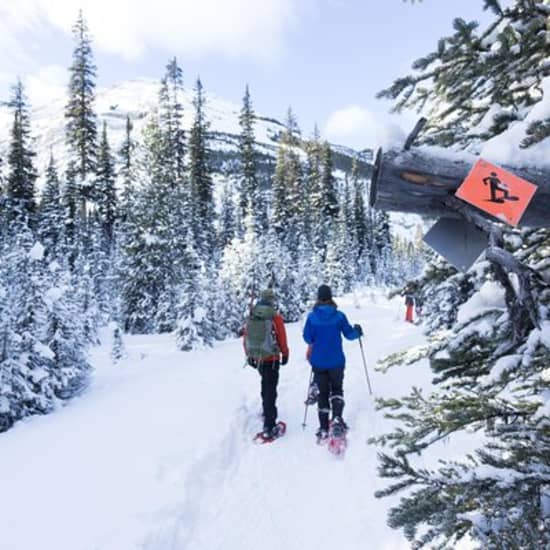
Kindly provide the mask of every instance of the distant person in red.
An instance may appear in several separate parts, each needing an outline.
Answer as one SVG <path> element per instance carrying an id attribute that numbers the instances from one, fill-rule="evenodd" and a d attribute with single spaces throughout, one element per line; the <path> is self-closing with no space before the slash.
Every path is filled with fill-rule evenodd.
<path id="1" fill-rule="evenodd" d="M 414 297 L 410 294 L 406 294 L 405 299 L 406 312 L 405 319 L 408 322 L 414 322 L 413 315 L 414 301 Z"/>

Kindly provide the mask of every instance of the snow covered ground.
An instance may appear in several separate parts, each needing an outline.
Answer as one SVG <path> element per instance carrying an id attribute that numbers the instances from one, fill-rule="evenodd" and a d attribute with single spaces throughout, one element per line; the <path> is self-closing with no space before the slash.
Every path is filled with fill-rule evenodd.
<path id="1" fill-rule="evenodd" d="M 186 353 L 178 351 L 170 335 L 125 337 L 129 357 L 116 365 L 111 364 L 109 337 L 92 353 L 96 371 L 90 391 L 56 413 L 23 421 L 0 437 L 0 550 L 258 550 L 359 549 L 396 550 L 410 547 L 401 535 L 386 526 L 386 514 L 392 499 L 377 500 L 372 493 L 388 484 L 376 476 L 376 449 L 365 442 L 369 436 L 386 431 L 389 423 L 375 409 L 368 393 L 358 342 L 346 342 L 345 418 L 350 426 L 348 455 L 340 461 L 315 443 L 316 411 L 310 407 L 306 430 L 302 429 L 305 396 L 310 372 L 304 357 L 305 347 L 301 339 L 302 323 L 287 325 L 291 354 L 290 363 L 281 369 L 278 404 L 280 418 L 288 422 L 287 436 L 271 445 L 258 446 L 251 443 L 252 435 L 261 428 L 259 375 L 244 364 L 240 340 L 223 342 L 210 349 Z M 372 385 L 377 396 L 402 396 L 413 385 L 429 387 L 430 374 L 425 362 L 380 374 L 374 371 L 375 360 L 393 351 L 422 342 L 421 328 L 403 322 L 404 308 L 401 298 L 389 302 L 378 292 L 367 290 L 337 301 L 353 323 L 360 322 L 365 329 L 365 346 Z"/>

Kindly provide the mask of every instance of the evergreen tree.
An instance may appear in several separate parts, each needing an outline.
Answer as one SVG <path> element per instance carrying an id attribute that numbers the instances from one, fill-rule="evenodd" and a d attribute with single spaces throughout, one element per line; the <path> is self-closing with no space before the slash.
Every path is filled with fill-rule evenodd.
<path id="1" fill-rule="evenodd" d="M 318 234 L 318 244 L 323 260 L 326 254 L 326 249 L 332 228 L 339 211 L 336 186 L 333 172 L 334 168 L 333 166 L 332 151 L 327 141 L 322 145 L 321 156 L 320 205 L 320 216 Z"/>
<path id="2" fill-rule="evenodd" d="M 67 275 L 56 262 L 47 264 L 44 258 L 44 247 L 39 243 L 34 241 L 31 232 L 24 226 L 8 240 L 4 240 L 0 245 L 0 432 L 8 429 L 14 422 L 31 414 L 43 414 L 51 411 L 59 400 L 71 398 L 85 387 L 90 367 L 84 354 L 85 343 L 79 334 L 80 318 L 75 307 L 76 301 L 67 280 Z"/>
<path id="3" fill-rule="evenodd" d="M 80 313 L 78 297 L 74 285 L 71 285 L 70 274 L 58 264 L 49 264 L 48 269 L 51 278 L 50 287 L 46 292 L 45 300 L 48 311 L 48 322 L 46 334 L 46 342 L 53 354 L 50 358 L 50 370 L 56 397 L 63 400 L 69 399 L 83 391 L 87 387 L 91 367 L 85 353 L 87 345 L 82 317 Z"/>
<path id="4" fill-rule="evenodd" d="M 328 239 L 326 255 L 324 266 L 324 279 L 332 288 L 335 294 L 342 294 L 351 290 L 354 273 L 352 258 L 352 236 L 350 233 L 350 227 L 346 220 L 346 212 L 347 210 L 344 200 L 334 223 Z"/>
<path id="5" fill-rule="evenodd" d="M 70 161 L 65 176 L 65 183 L 62 189 L 62 194 L 61 199 L 63 210 L 63 231 L 65 236 L 64 251 L 64 255 L 68 260 L 72 269 L 78 253 L 81 222 L 78 214 L 78 210 L 80 202 L 80 195 L 76 179 L 76 167 L 73 161 Z"/>
<path id="6" fill-rule="evenodd" d="M 3 172 L 4 168 L 4 161 L 2 156 L 0 153 L 0 196 L 4 195 L 5 192 L 4 187 L 4 176 Z"/>
<path id="7" fill-rule="evenodd" d="M 172 187 L 181 185 L 184 177 L 185 165 L 184 159 L 186 151 L 185 144 L 185 136 L 182 124 L 183 116 L 183 106 L 182 102 L 183 90 L 183 74 L 175 57 L 166 65 L 166 73 L 162 79 L 159 94 L 159 125 L 162 137 L 163 165 L 165 176 L 170 182 Z"/>
<path id="8" fill-rule="evenodd" d="M 226 182 L 223 187 L 221 198 L 221 203 L 219 219 L 218 236 L 218 242 L 219 248 L 223 250 L 232 240 L 237 234 L 237 221 L 235 213 L 236 207 L 232 190 L 233 186 L 230 182 Z"/>
<path id="9" fill-rule="evenodd" d="M 304 213 L 306 217 L 304 222 L 306 235 L 310 235 L 315 245 L 316 249 L 320 250 L 322 246 L 323 233 L 322 228 L 322 213 L 323 211 L 321 179 L 321 163 L 322 149 L 318 127 L 315 125 L 312 138 L 306 142 L 305 146 L 307 158 L 305 172 L 305 187 L 308 198 L 308 207 Z"/>
<path id="10" fill-rule="evenodd" d="M 393 274 L 391 269 L 392 259 L 392 243 L 390 227 L 389 216 L 385 211 L 374 211 L 372 220 L 373 232 L 373 247 L 371 251 L 371 260 L 372 270 L 376 277 L 379 283 L 388 284 L 394 283 L 391 279 Z"/>
<path id="11" fill-rule="evenodd" d="M 239 197 L 240 215 L 241 219 L 245 218 L 248 208 L 251 211 L 256 229 L 259 233 L 267 227 L 267 216 L 266 207 L 258 177 L 257 156 L 255 148 L 255 139 L 254 132 L 255 114 L 253 109 L 248 86 L 247 84 L 243 100 L 243 104 L 239 118 L 239 122 L 241 129 L 239 140 L 239 161 L 240 159 L 239 174 L 240 179 L 239 186 Z"/>
<path id="12" fill-rule="evenodd" d="M 338 213 L 338 206 L 337 193 L 335 185 L 334 170 L 332 154 L 332 150 L 328 142 L 325 142 L 322 147 L 322 171 L 321 182 L 322 204 L 323 214 L 328 218 L 334 219 Z"/>
<path id="13" fill-rule="evenodd" d="M 132 204 L 134 192 L 135 171 L 134 166 L 134 153 L 136 148 L 136 144 L 132 136 L 133 126 L 129 115 L 126 116 L 125 136 L 119 152 L 119 162 L 120 166 L 118 173 L 121 183 L 122 190 L 120 208 L 120 221 L 124 224 L 132 208 Z"/>
<path id="14" fill-rule="evenodd" d="M 540 337 L 541 332 L 532 325 L 518 339 L 507 303 L 512 296 L 499 285 L 500 277 L 487 262 L 480 271 L 483 276 L 472 282 L 484 296 L 492 296 L 491 304 L 483 308 L 472 308 L 479 296 L 466 286 L 464 294 L 458 294 L 460 279 L 446 289 L 459 299 L 444 294 L 444 287 L 439 286 L 438 301 L 453 304 L 457 321 L 450 332 L 435 333 L 430 344 L 423 350 L 397 354 L 388 358 L 383 366 L 413 362 L 428 355 L 439 389 L 428 396 L 416 389 L 403 400 L 380 400 L 380 405 L 392 410 L 390 418 L 407 418 L 407 431 L 400 428 L 377 439 L 379 444 L 391 446 L 392 453 L 381 453 L 380 473 L 395 480 L 393 485 L 379 492 L 379 496 L 394 494 L 405 486 L 410 488 L 409 494 L 390 512 L 390 526 L 404 529 L 407 536 L 419 545 L 434 544 L 451 548 L 467 533 L 487 549 L 543 547 L 548 540 L 550 525 L 544 502 L 550 477 L 549 440 L 543 419 L 544 395 L 549 385 L 546 375 L 550 350 Z M 436 469 L 420 469 L 409 457 L 456 433 L 467 433 L 481 430 L 485 433 L 482 447 L 459 460 L 451 462 L 441 461 Z M 531 232 L 528 248 L 520 251 L 527 264 L 535 265 L 549 253 L 548 231 Z M 540 288 L 540 312 L 546 309 L 549 297 L 547 288 Z M 444 314 L 439 323 L 447 323 Z"/>
<path id="15" fill-rule="evenodd" d="M 34 187 L 37 176 L 33 163 L 35 153 L 32 149 L 30 122 L 27 103 L 22 83 L 19 79 L 12 91 L 13 95 L 8 105 L 13 110 L 14 118 L 8 156 L 7 195 L 9 203 L 10 219 L 16 219 L 27 224 L 31 222 L 35 211 L 35 191 Z"/>
<path id="16" fill-rule="evenodd" d="M 156 117 L 152 117 L 144 132 L 143 153 L 140 157 L 140 182 L 131 214 L 129 218 L 127 235 L 124 239 L 120 266 L 122 302 L 122 317 L 125 329 L 134 332 L 166 332 L 174 329 L 177 317 L 178 294 L 185 267 L 183 259 L 190 219 L 188 214 L 191 210 L 186 190 L 180 186 L 174 186 L 174 180 L 168 177 L 165 164 L 165 145 L 164 136 Z"/>
<path id="17" fill-rule="evenodd" d="M 532 105 L 543 99 L 542 79 L 550 73 L 547 62 L 548 50 L 546 32 L 548 21 L 548 12 L 544 0 L 515 0 L 503 8 L 498 0 L 485 1 L 485 9 L 490 8 L 494 15 L 493 21 L 481 31 L 477 22 L 467 22 L 460 18 L 454 20 L 454 34 L 440 39 L 436 50 L 413 63 L 414 74 L 397 79 L 389 88 L 380 92 L 377 96 L 396 100 L 393 110 L 398 112 L 405 108 L 415 108 L 428 114 L 428 122 L 419 138 L 421 142 L 446 146 L 456 143 L 464 145 L 480 140 L 485 140 L 504 131 L 516 120 L 523 120 Z M 529 126 L 529 135 L 525 138 L 524 147 L 548 136 L 548 121 L 535 120 Z"/>
<path id="18" fill-rule="evenodd" d="M 200 272 L 201 264 L 199 256 L 195 248 L 191 229 L 189 227 L 186 237 L 186 244 L 183 261 L 185 268 L 178 292 L 176 339 L 179 349 L 186 351 L 204 343 L 204 332 L 199 330 L 199 326 L 204 322 L 207 317 L 205 297 L 201 290 Z"/>
<path id="19" fill-rule="evenodd" d="M 8 204 L 7 191 L 4 184 L 5 184 L 3 172 L 3 160 L 0 154 L 0 238 L 4 235 L 6 235 L 8 230 Z"/>
<path id="20" fill-rule="evenodd" d="M 271 222 L 279 232 L 284 233 L 285 238 L 292 240 L 301 228 L 300 219 L 304 209 L 303 180 L 303 173 L 298 150 L 300 143 L 300 133 L 296 119 L 290 107 L 287 113 L 285 130 L 281 137 L 273 181 L 273 210 Z"/>
<path id="21" fill-rule="evenodd" d="M 193 232 L 197 250 L 203 259 L 207 259 L 212 255 L 214 247 L 214 220 L 215 210 L 213 200 L 213 188 L 212 171 L 209 158 L 210 152 L 208 146 L 208 132 L 209 124 L 204 115 L 205 98 L 201 80 L 197 79 L 193 104 L 195 108 L 195 115 L 189 138 L 189 179 L 191 191 L 193 210 Z"/>
<path id="22" fill-rule="evenodd" d="M 106 301 L 107 297 L 101 293 L 102 286 L 97 284 L 97 274 L 101 267 L 99 265 L 96 270 L 97 259 L 93 253 L 93 248 L 90 255 L 86 255 L 79 249 L 75 260 L 72 275 L 72 285 L 74 289 L 77 302 L 78 311 L 82 326 L 82 336 L 86 345 L 98 345 L 100 341 L 98 336 L 100 327 L 106 319 L 102 314 L 100 303 Z"/>
<path id="23" fill-rule="evenodd" d="M 49 163 L 46 172 L 46 177 L 41 200 L 39 212 L 38 235 L 41 243 L 45 246 L 48 256 L 58 257 L 61 252 L 64 238 L 64 224 L 65 220 L 61 197 L 60 183 L 53 154 L 51 154 Z"/>
<path id="24" fill-rule="evenodd" d="M 112 362 L 116 364 L 123 359 L 127 357 L 127 354 L 124 343 L 121 329 L 115 324 L 113 328 L 113 334 L 112 339 L 113 343 L 112 345 L 111 356 Z"/>
<path id="25" fill-rule="evenodd" d="M 286 204 L 287 200 L 286 189 L 287 158 L 284 147 L 281 145 L 278 149 L 274 175 L 272 181 L 272 208 L 271 223 L 278 233 L 283 232 L 286 216 Z"/>
<path id="26" fill-rule="evenodd" d="M 359 168 L 357 158 L 354 158 L 352 164 L 351 181 L 353 192 L 353 219 L 352 223 L 356 249 L 355 257 L 359 270 L 357 274 L 360 278 L 361 267 L 364 262 L 364 256 L 368 243 L 368 227 L 367 214 L 365 204 L 365 185 L 359 174 Z"/>
<path id="27" fill-rule="evenodd" d="M 236 237 L 224 250 L 220 268 L 220 278 L 225 305 L 223 318 L 227 320 L 231 333 L 236 334 L 243 324 L 248 313 L 247 309 L 262 287 L 270 280 L 269 273 L 271 265 L 269 252 L 255 231 L 253 218 L 249 212 L 245 220 L 245 233 L 241 238 Z M 262 261 L 258 261 L 261 256 Z"/>
<path id="28" fill-rule="evenodd" d="M 82 219 L 86 218 L 86 202 L 92 194 L 91 183 L 88 177 L 95 173 L 97 158 L 97 128 L 96 115 L 94 110 L 96 66 L 94 64 L 90 37 L 88 28 L 81 10 L 73 30 L 73 34 L 76 44 L 73 54 L 73 61 L 70 68 L 69 97 L 65 110 L 66 128 L 66 138 L 70 154 L 70 159 L 74 162 L 75 172 L 81 196 L 79 201 Z"/>
<path id="29" fill-rule="evenodd" d="M 104 121 L 101 141 L 99 149 L 95 183 L 94 196 L 97 206 L 99 221 L 103 233 L 103 237 L 107 251 L 111 249 L 113 245 L 114 233 L 114 228 L 117 216 L 117 200 L 115 186 L 115 163 L 108 140 L 107 133 L 106 124 Z"/>
<path id="30" fill-rule="evenodd" d="M 402 399 L 380 400 L 379 404 L 397 423 L 393 431 L 375 439 L 379 445 L 389 447 L 380 454 L 380 473 L 394 482 L 378 496 L 392 495 L 406 489 L 407 493 L 390 512 L 389 525 L 402 529 L 416 547 L 452 548 L 467 535 L 484 549 L 544 548 L 550 539 L 550 522 L 548 512 L 550 476 L 548 420 L 548 364 L 550 348 L 544 336 L 550 298 L 548 284 L 549 230 L 524 230 L 512 233 L 476 218 L 476 222 L 491 233 L 491 243 L 484 260 L 466 274 L 459 274 L 442 262 L 430 266 L 413 287 L 429 326 L 445 329 L 434 333 L 426 347 L 393 355 L 381 366 L 408 363 L 427 356 L 435 376 L 435 390 L 428 395 L 416 389 Z M 512 121 L 528 117 L 533 105 L 542 98 L 538 88 L 545 73 L 543 28 L 549 12 L 540 1 L 516 0 L 504 9 L 497 0 L 485 1 L 495 14 L 495 21 L 478 36 L 475 32 L 476 25 L 455 21 L 455 36 L 440 40 L 438 52 L 414 64 L 423 74 L 396 82 L 392 88 L 395 97 L 404 94 L 396 106 L 425 102 L 432 119 L 422 141 L 464 146 L 504 132 Z M 417 456 L 429 448 L 436 454 L 436 442 L 459 436 L 471 442 L 475 450 L 430 468 L 419 467 Z M 422 91 L 418 83 L 432 79 L 435 85 Z M 427 73 L 437 62 L 437 70 Z M 480 127 L 480 117 L 487 117 Z"/>

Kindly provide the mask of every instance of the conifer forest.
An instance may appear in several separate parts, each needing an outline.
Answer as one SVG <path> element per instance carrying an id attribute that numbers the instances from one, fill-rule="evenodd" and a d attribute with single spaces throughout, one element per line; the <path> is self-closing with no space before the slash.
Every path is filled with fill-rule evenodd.
<path id="1" fill-rule="evenodd" d="M 327 283 L 353 323 L 362 322 L 374 393 L 356 405 L 352 398 L 364 390 L 351 375 L 346 380 L 351 442 L 345 462 L 330 464 L 329 480 L 347 471 L 357 493 L 335 495 L 357 503 L 358 540 L 364 541 L 368 512 L 360 497 L 367 493 L 387 508 L 385 521 L 408 548 L 421 549 L 541 550 L 550 548 L 550 214 L 547 227 L 512 226 L 464 205 L 454 212 L 487 234 L 488 246 L 471 268 L 460 271 L 421 241 L 437 217 L 384 212 L 373 207 L 369 197 L 375 155 L 373 143 L 359 151 L 323 138 L 317 126 L 303 131 L 291 106 L 279 121 L 256 113 L 253 83 L 244 78 L 233 131 L 218 129 L 208 86 L 171 56 L 159 67 L 152 108 L 136 108 L 119 103 L 99 112 L 95 42 L 83 10 L 72 28 L 72 59 L 67 74 L 61 136 L 36 127 L 37 112 L 28 100 L 24 80 L 14 75 L 9 99 L 1 107 L 9 112 L 9 127 L 0 127 L 0 457 L 3 436 L 20 435 L 17 427 L 54 416 L 93 392 L 97 352 L 108 346 L 113 369 L 149 356 L 144 342 L 171 342 L 188 360 L 185 370 L 219 362 L 220 348 L 238 340 L 252 305 L 264 289 L 272 288 L 291 339 L 301 339 L 304 316 L 313 307 L 318 286 Z M 426 119 L 411 147 L 435 155 L 466 154 L 541 174 L 550 174 L 550 2 L 546 0 L 480 0 L 486 23 L 457 18 L 426 54 L 412 63 L 409 73 L 379 85 L 378 97 L 396 114 L 410 112 Z M 229 435 L 219 446 L 225 453 L 215 461 L 207 451 L 189 475 L 193 499 L 174 514 L 199 522 L 194 502 L 211 503 L 217 520 L 228 510 L 215 508 L 235 498 L 256 503 L 256 489 L 240 493 L 241 478 L 215 477 L 252 463 L 264 480 L 263 463 Z M 151 538 L 147 532 L 143 545 L 119 547 L 158 549 L 238 548 L 209 538 Z M 300 467 L 326 476 L 315 455 L 297 452 L 288 463 L 289 491 L 308 478 Z M 289 418 L 289 433 L 260 456 L 276 471 L 282 460 L 267 453 L 284 445 L 307 446 L 297 420 Z M 244 423 L 248 444 L 257 403 L 231 401 L 232 429 Z M 304 394 L 311 369 L 298 345 L 292 344 L 287 372 L 304 366 L 303 387 L 291 389 Z M 405 325 L 401 313 L 389 315 L 406 294 L 415 298 L 415 323 Z M 200 409 L 206 424 L 227 396 L 221 393 Z M 348 348 L 351 368 L 368 369 L 362 349 Z M 280 383 L 281 410 L 303 415 L 302 396 L 293 410 L 283 400 L 290 384 Z M 275 489 L 264 493 L 281 508 L 292 508 Z M 354 464 L 353 452 L 372 457 L 375 467 Z M 202 374 L 197 374 L 185 399 L 197 397 Z M 236 348 L 229 348 L 226 368 L 235 367 Z M 263 543 L 267 537 L 257 524 L 249 528 Z M 395 12 L 424 3 L 403 1 Z M 159 480 L 170 467 L 163 454 Z M 269 137 L 269 144 L 258 139 L 259 126 Z M 382 380 L 397 380 L 388 392 Z M 354 421 L 369 433 L 354 432 Z M 137 347 L 128 356 L 125 341 Z M 428 383 L 416 373 L 425 367 Z M 178 451 L 176 462 L 192 455 Z M 381 355 L 369 361 L 375 347 Z"/>

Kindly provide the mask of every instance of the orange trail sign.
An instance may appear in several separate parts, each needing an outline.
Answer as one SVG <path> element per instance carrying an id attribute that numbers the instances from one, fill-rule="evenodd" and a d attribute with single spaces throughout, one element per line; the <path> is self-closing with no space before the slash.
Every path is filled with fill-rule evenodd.
<path id="1" fill-rule="evenodd" d="M 476 163 L 466 178 L 457 190 L 455 196 L 511 225 L 517 226 L 537 189 L 537 186 L 511 173 L 484 160 L 480 159 Z"/>

